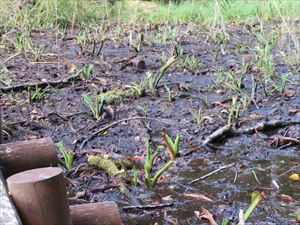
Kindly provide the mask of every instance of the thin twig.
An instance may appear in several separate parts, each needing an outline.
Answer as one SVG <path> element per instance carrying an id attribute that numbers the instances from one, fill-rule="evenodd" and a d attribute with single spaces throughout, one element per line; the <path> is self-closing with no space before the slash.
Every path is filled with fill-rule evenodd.
<path id="1" fill-rule="evenodd" d="M 116 125 L 123 122 L 133 120 L 144 120 L 142 119 L 149 120 L 153 120 L 168 124 L 170 124 L 169 122 L 165 122 L 162 120 L 157 119 L 148 117 L 133 117 L 129 118 L 126 118 L 115 121 L 112 123 L 102 128 L 95 132 L 89 137 L 84 140 L 80 146 L 80 150 L 82 150 L 84 146 L 85 146 L 87 142 L 91 140 L 99 134 Z"/>
<path id="2" fill-rule="evenodd" d="M 142 205 L 126 206 L 122 207 L 122 210 L 126 211 L 129 210 L 139 209 L 144 210 L 150 210 L 162 208 L 167 207 L 173 206 L 174 203 L 172 202 L 168 203 L 167 203 L 152 205 Z"/>
<path id="3" fill-rule="evenodd" d="M 260 183 L 260 181 L 259 181 L 257 176 L 254 170 L 252 170 L 253 176 L 254 174 L 255 180 L 256 180 L 259 185 Z"/>
<path id="4" fill-rule="evenodd" d="M 234 164 L 235 166 L 235 162 L 224 166 L 222 166 L 219 168 L 199 178 L 195 179 L 188 183 L 190 184 L 190 185 L 200 180 L 202 180 L 218 172 L 233 166 Z"/>

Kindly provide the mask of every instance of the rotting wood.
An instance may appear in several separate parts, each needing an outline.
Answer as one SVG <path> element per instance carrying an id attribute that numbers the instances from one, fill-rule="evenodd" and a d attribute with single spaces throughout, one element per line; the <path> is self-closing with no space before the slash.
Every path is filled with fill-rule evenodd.
<path id="1" fill-rule="evenodd" d="M 70 206 L 70 208 L 72 219 L 73 225 L 98 225 L 102 224 L 109 225 L 122 225 L 119 210 L 117 204 L 114 202 L 101 202 L 99 203 L 95 203 L 76 205 Z"/>
<path id="2" fill-rule="evenodd" d="M 0 224 L 17 225 L 22 225 L 22 223 L 17 211 L 7 191 L 6 184 L 2 173 L 0 169 Z"/>
<path id="3" fill-rule="evenodd" d="M 43 138 L 39 139 L 25 141 L 15 142 L 0 145 L 0 160 L 2 165 L 3 176 L 7 177 L 13 174 L 27 170 L 36 168 L 52 166 L 57 166 L 58 162 L 58 158 L 55 150 L 55 146 L 52 140 L 48 138 Z"/>
<path id="4" fill-rule="evenodd" d="M 26 171 L 10 176 L 7 180 L 8 189 L 19 213 L 24 225 L 38 225 L 36 224 L 45 225 L 72 225 L 71 217 L 67 195 L 62 168 L 56 167 L 48 167 L 44 168 L 40 168 Z"/>

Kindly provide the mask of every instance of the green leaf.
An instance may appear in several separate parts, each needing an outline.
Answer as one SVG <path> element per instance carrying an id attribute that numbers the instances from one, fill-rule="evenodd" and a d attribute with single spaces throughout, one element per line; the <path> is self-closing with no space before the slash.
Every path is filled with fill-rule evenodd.
<path id="1" fill-rule="evenodd" d="M 174 152 L 176 157 L 179 153 L 179 150 L 180 136 L 177 134 L 175 141 L 174 148 Z"/>
<path id="2" fill-rule="evenodd" d="M 96 114 L 95 107 L 93 102 L 91 98 L 92 97 L 87 96 L 89 95 L 83 94 L 82 96 L 87 105 L 89 106 L 92 111 L 92 112 L 95 117 Z"/>
<path id="3" fill-rule="evenodd" d="M 262 199 L 262 195 L 258 192 L 256 191 L 252 193 L 250 206 L 248 208 L 244 215 L 244 220 L 246 223 L 246 221 L 250 216 L 259 203 Z M 240 225 L 240 223 L 237 224 Z"/>
<path id="4" fill-rule="evenodd" d="M 168 143 L 172 149 L 175 154 L 174 150 L 175 146 L 173 141 L 172 140 L 169 136 L 168 134 L 165 134 L 166 139 Z"/>

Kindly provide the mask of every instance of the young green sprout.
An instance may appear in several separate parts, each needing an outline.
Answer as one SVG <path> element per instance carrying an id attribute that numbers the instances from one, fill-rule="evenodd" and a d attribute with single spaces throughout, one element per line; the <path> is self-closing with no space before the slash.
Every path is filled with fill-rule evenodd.
<path id="1" fill-rule="evenodd" d="M 92 73 L 94 66 L 93 64 L 85 64 L 81 70 L 79 71 L 80 77 L 82 80 L 86 82 L 90 80 L 92 76 Z"/>
<path id="2" fill-rule="evenodd" d="M 90 108 L 95 119 L 98 120 L 100 119 L 102 113 L 103 107 L 105 103 L 106 97 L 102 95 L 100 100 L 100 95 L 99 95 L 96 93 L 94 93 L 94 100 L 89 96 L 87 94 L 83 94 L 82 96 L 85 102 L 89 107 Z"/>
<path id="3" fill-rule="evenodd" d="M 29 96 L 29 102 L 31 103 L 35 101 L 39 101 L 45 99 L 49 94 L 49 92 L 50 86 L 47 86 L 47 87 L 43 89 L 39 87 L 36 85 L 35 89 L 33 93 L 34 94 L 31 94 L 31 90 L 30 89 L 28 90 Z"/>
<path id="4" fill-rule="evenodd" d="M 163 133 L 162 132 L 162 137 L 169 152 L 171 159 L 171 160 L 175 160 L 175 159 L 179 154 L 179 148 L 180 138 L 178 134 L 177 134 L 174 143 L 173 141 L 167 134 Z"/>
<path id="5" fill-rule="evenodd" d="M 64 160 L 65 161 L 61 162 L 64 167 L 68 170 L 72 169 L 73 165 L 74 155 L 74 153 L 69 151 L 66 151 L 63 143 L 61 142 L 59 142 L 55 144 L 58 149 L 59 149 L 63 156 Z"/>
<path id="6" fill-rule="evenodd" d="M 159 154 L 161 150 L 160 148 L 157 148 L 154 153 L 151 153 L 151 150 L 149 140 L 147 144 L 146 161 L 144 167 L 144 171 L 145 183 L 148 188 L 150 188 L 154 187 L 157 183 L 158 180 L 162 174 L 166 171 L 173 165 L 174 161 L 172 160 L 171 160 L 167 163 L 159 170 L 156 173 L 152 178 L 151 173 L 153 166 L 155 160 Z"/>

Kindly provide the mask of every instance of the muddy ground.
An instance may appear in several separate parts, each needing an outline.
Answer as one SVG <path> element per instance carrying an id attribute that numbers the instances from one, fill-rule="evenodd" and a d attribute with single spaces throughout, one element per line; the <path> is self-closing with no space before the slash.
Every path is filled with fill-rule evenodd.
<path id="1" fill-rule="evenodd" d="M 96 202 L 108 200 L 116 201 L 121 209 L 125 206 L 136 205 L 173 203 L 173 205 L 157 209 L 143 210 L 121 210 L 124 224 L 200 224 L 193 212 L 205 208 L 215 215 L 217 222 L 221 223 L 222 218 L 227 218 L 232 222 L 237 222 L 239 209 L 247 209 L 253 190 L 264 192 L 265 197 L 249 220 L 253 224 L 289 224 L 296 220 L 291 214 L 300 210 L 299 183 L 288 179 L 291 174 L 299 171 L 299 143 L 290 141 L 276 143 L 274 140 L 279 137 L 288 137 L 300 140 L 300 124 L 280 127 L 263 132 L 255 132 L 251 134 L 226 136 L 218 139 L 209 147 L 200 147 L 205 138 L 227 123 L 227 115 L 222 111 L 230 106 L 232 96 L 238 94 L 216 83 L 216 73 L 220 68 L 240 75 L 241 71 L 240 63 L 243 56 L 250 66 L 242 86 L 242 91 L 251 95 L 252 85 L 250 78 L 262 76 L 254 61 L 254 49 L 258 44 L 257 38 L 244 26 L 228 27 L 229 41 L 224 52 L 220 53 L 222 45 L 207 38 L 207 30 L 200 26 L 181 25 L 177 35 L 181 37 L 180 44 L 184 55 L 194 55 L 200 63 L 200 67 L 193 71 L 183 68 L 177 63 L 171 67 L 161 82 L 157 93 L 147 92 L 144 96 L 124 98 L 105 106 L 107 112 L 100 122 L 96 122 L 91 112 L 82 99 L 82 93 L 106 92 L 117 88 L 124 91 L 133 82 L 140 82 L 145 78 L 147 70 L 156 73 L 160 69 L 162 51 L 169 55 L 172 41 L 167 38 L 167 43 L 155 43 L 161 33 L 171 28 L 167 24 L 157 31 L 154 26 L 145 32 L 146 40 L 140 53 L 136 53 L 128 44 L 129 29 L 125 29 L 117 40 L 112 28 L 107 30 L 108 41 L 103 45 L 102 57 L 83 55 L 76 37 L 79 31 L 56 34 L 44 31 L 32 31 L 31 36 L 33 45 L 44 48 L 40 61 L 36 63 L 31 54 L 27 53 L 27 59 L 19 55 L 8 61 L 0 74 L 12 80 L 6 85 L 1 81 L 2 88 L 22 84 L 55 81 L 74 75 L 73 67 L 81 68 L 85 63 L 94 64 L 93 79 L 87 82 L 77 78 L 67 83 L 50 87 L 45 99 L 28 103 L 28 90 L 3 91 L 1 98 L 6 123 L 11 136 L 6 142 L 46 137 L 50 137 L 56 142 L 62 141 L 68 149 L 76 152 L 75 165 L 80 169 L 66 174 L 70 196 L 76 202 Z M 87 165 L 87 154 L 94 154 L 100 151 L 117 154 L 122 157 L 143 156 L 146 147 L 145 142 L 149 137 L 153 146 L 164 144 L 159 133 L 163 131 L 174 137 L 179 133 L 181 138 L 181 155 L 155 188 L 147 189 L 140 184 L 136 187 L 128 187 L 133 195 L 122 194 L 117 187 L 99 191 L 95 188 L 120 182 L 105 173 Z M 257 89 L 256 105 L 250 102 L 248 110 L 241 110 L 239 120 L 234 123 L 236 128 L 247 128 L 269 120 L 292 121 L 300 121 L 300 71 L 292 71 L 292 75 L 284 93 L 274 93 L 270 96 L 265 96 L 261 87 Z M 120 123 L 92 139 L 80 150 L 80 144 L 94 132 L 116 120 L 136 116 L 146 116 L 157 120 L 134 120 Z M 276 74 L 288 73 L 290 69 L 280 56 L 280 51 L 288 51 L 284 44 L 278 44 L 273 53 L 275 62 Z M 8 33 L 1 41 L 0 57 L 4 60 L 18 52 L 7 40 L 7 36 L 14 40 L 16 33 Z M 229 168 L 190 185 L 190 181 L 231 163 L 236 163 Z M 198 125 L 190 110 L 202 108 L 202 115 L 210 117 Z M 183 196 L 184 193 L 202 194 L 212 199 L 212 203 Z M 168 160 L 169 154 L 164 149 L 154 168 L 158 168 Z M 145 68 L 137 68 L 132 59 L 145 60 Z M 164 87 L 165 83 L 171 89 L 169 94 Z M 208 222 L 201 219 L 201 224 Z M 287 199 L 284 195 L 292 197 Z"/>

